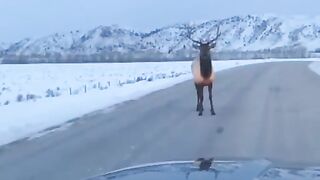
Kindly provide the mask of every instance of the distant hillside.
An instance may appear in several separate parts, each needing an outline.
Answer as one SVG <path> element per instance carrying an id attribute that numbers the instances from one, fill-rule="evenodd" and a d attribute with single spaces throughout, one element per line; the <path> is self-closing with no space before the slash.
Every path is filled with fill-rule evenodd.
<path id="1" fill-rule="evenodd" d="M 9 45 L 5 45 L 0 44 L 0 56 L 4 57 L 4 63 L 11 63 L 50 62 L 100 62 L 123 61 L 145 61 L 168 60 L 181 60 L 190 59 L 197 52 L 191 48 L 192 44 L 185 36 L 187 28 L 191 25 L 183 24 L 176 24 L 169 26 L 160 28 L 147 33 L 143 33 L 130 30 L 115 26 L 99 26 L 87 32 L 73 31 L 65 33 L 57 33 L 37 39 L 31 39 L 27 38 L 15 43 Z M 214 20 L 192 25 L 196 30 L 193 37 L 200 39 L 207 39 L 215 36 L 216 28 L 219 24 L 222 35 L 219 40 L 214 59 L 231 59 L 281 57 L 307 57 L 309 51 L 315 51 L 320 49 L 320 21 L 311 19 L 291 18 L 285 18 L 273 16 L 248 16 L 236 16 L 224 19 Z"/>

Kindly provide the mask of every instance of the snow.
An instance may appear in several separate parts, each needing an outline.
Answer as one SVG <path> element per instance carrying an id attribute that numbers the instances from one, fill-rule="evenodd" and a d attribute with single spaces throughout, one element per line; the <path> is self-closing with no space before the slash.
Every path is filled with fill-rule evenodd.
<path id="1" fill-rule="evenodd" d="M 76 64 L 39 64 L 17 65 L 0 65 L 0 125 L 0 146 L 25 137 L 33 136 L 38 132 L 53 126 L 59 125 L 76 118 L 97 110 L 110 108 L 114 105 L 123 102 L 136 99 L 155 91 L 167 88 L 192 78 L 190 66 L 191 62 L 152 62 L 148 63 Z M 213 63 L 215 71 L 219 71 L 239 66 L 251 64 L 280 61 L 318 61 L 319 59 L 270 59 L 266 60 L 219 61 Z"/>
<path id="2" fill-rule="evenodd" d="M 7 49 L 10 45 L 10 43 L 0 42 L 0 50 L 2 50 Z"/>
<path id="3" fill-rule="evenodd" d="M 273 168 L 269 169 L 261 178 L 258 179 L 262 180 L 272 179 L 275 180 L 302 180 L 300 179 L 307 180 L 314 180 L 319 179 L 320 175 L 320 167 L 309 167 L 311 168 L 301 169 L 289 169 Z"/>
<path id="4" fill-rule="evenodd" d="M 310 64 L 309 67 L 312 71 L 319 75 L 320 75 L 320 62 L 314 62 Z"/>

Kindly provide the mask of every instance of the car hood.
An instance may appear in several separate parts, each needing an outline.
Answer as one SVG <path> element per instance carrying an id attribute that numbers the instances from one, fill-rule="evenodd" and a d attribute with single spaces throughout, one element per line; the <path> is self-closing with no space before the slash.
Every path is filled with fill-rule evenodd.
<path id="1" fill-rule="evenodd" d="M 185 161 L 165 162 L 149 164 L 122 169 L 87 179 L 90 180 L 146 180 L 152 179 L 153 180 L 166 180 L 170 179 L 179 180 L 270 180 L 268 179 L 277 180 L 320 179 L 320 168 L 312 167 L 297 169 L 276 168 L 270 161 L 264 160 L 257 160 L 253 161 L 215 161 L 209 171 L 200 171 L 198 167 L 194 165 L 194 161 Z"/>

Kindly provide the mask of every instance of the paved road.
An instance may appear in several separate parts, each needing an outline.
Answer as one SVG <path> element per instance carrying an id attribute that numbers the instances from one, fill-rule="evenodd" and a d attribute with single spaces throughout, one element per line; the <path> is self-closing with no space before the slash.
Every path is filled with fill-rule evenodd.
<path id="1" fill-rule="evenodd" d="M 180 84 L 168 89 L 154 93 L 137 100 L 118 105 L 110 112 L 104 110 L 96 112 L 81 118 L 77 121 L 67 130 L 59 131 L 28 141 L 23 141 L 0 148 L 0 180 L 7 180 L 79 179 L 119 168 L 142 163 L 171 160 L 191 160 L 203 156 L 207 157 L 214 156 L 221 159 L 239 159 L 268 158 L 283 166 L 320 165 L 320 77 L 309 70 L 306 62 L 287 62 L 285 63 L 272 63 L 246 66 L 224 71 L 218 73 L 214 93 L 214 100 L 217 116 L 210 116 L 208 101 L 206 97 L 204 117 L 197 117 L 195 110 L 195 90 L 191 81 Z"/>

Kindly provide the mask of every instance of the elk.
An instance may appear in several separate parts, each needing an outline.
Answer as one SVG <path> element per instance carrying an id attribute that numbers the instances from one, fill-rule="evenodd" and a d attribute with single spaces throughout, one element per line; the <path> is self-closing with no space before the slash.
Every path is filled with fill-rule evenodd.
<path id="1" fill-rule="evenodd" d="M 197 115 L 202 116 L 204 108 L 203 107 L 203 91 L 204 87 L 208 86 L 209 98 L 211 109 L 211 113 L 212 115 L 216 115 L 216 114 L 213 107 L 212 96 L 212 91 L 213 83 L 215 79 L 215 75 L 213 69 L 210 52 L 210 50 L 216 47 L 216 42 L 219 37 L 221 34 L 219 31 L 219 25 L 217 28 L 216 37 L 210 40 L 203 42 L 205 41 L 199 41 L 195 40 L 190 36 L 194 33 L 194 29 L 193 31 L 188 28 L 187 37 L 189 39 L 193 42 L 193 47 L 199 50 L 200 50 L 200 52 L 199 57 L 195 59 L 192 63 L 191 68 L 194 80 L 195 87 L 197 92 L 197 103 L 196 110 L 200 113 Z"/>

